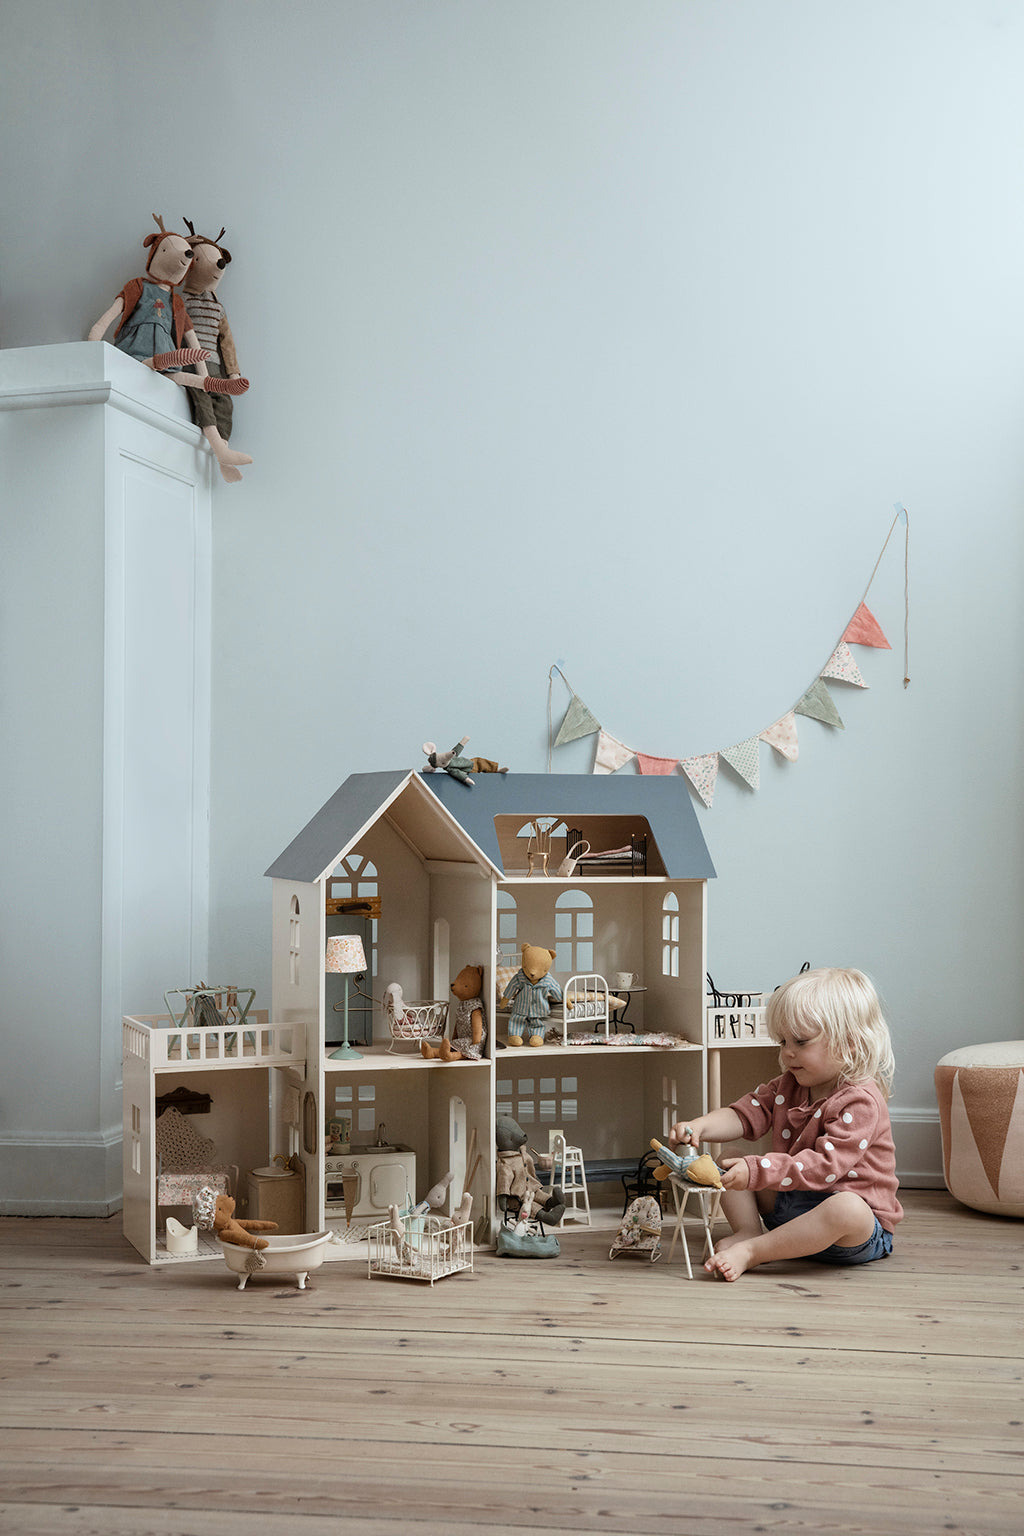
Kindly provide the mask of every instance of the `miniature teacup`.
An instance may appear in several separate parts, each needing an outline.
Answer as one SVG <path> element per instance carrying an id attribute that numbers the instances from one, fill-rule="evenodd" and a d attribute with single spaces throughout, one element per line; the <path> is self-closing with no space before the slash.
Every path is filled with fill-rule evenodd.
<path id="1" fill-rule="evenodd" d="M 629 990 L 637 985 L 639 979 L 637 973 L 621 971 L 615 974 L 614 983 L 620 990 Z"/>

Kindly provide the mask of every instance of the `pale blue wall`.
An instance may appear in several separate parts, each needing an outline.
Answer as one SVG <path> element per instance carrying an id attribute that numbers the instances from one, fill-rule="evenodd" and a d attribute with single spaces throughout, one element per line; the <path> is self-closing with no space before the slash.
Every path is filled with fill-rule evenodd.
<path id="1" fill-rule="evenodd" d="M 156 4 L 7 0 L 0 15 L 0 121 L 4 148 L 0 339 L 8 347 L 80 338 L 134 269 L 152 209 L 226 237 L 236 257 L 222 288 L 252 392 L 236 407 L 236 440 L 258 458 L 242 486 L 219 488 L 215 513 L 213 969 L 269 990 L 269 888 L 261 872 L 349 771 L 418 764 L 422 739 L 456 740 L 526 771 L 545 768 L 547 670 L 556 659 L 607 729 L 645 750 L 674 757 L 729 745 L 773 722 L 811 682 L 864 589 L 898 499 L 912 512 L 912 688 L 902 689 L 902 548 L 890 545 L 869 600 L 897 649 L 859 655 L 871 692 L 835 689 L 847 731 L 805 723 L 796 766 L 764 751 L 757 796 L 723 773 L 714 811 L 698 813 L 720 876 L 711 894 L 710 967 L 724 986 L 774 984 L 805 960 L 859 964 L 878 979 L 892 1016 L 900 1068 L 895 1102 L 910 1116 L 931 1116 L 933 1062 L 958 1042 L 1020 1034 L 1018 946 L 1022 919 L 1019 684 L 1024 464 L 1023 8 L 1005 0 L 395 0 Z M 557 771 L 589 769 L 588 744 L 557 755 Z"/>

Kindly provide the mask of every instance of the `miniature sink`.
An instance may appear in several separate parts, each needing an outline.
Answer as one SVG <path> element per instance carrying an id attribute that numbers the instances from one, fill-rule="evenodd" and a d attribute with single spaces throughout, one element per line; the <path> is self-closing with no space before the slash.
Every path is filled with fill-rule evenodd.
<path id="1" fill-rule="evenodd" d="M 272 1167 L 268 1166 L 253 1169 L 252 1172 L 255 1176 L 268 1178 L 271 1177 L 292 1177 L 292 1169 L 282 1169 L 278 1167 Z"/>

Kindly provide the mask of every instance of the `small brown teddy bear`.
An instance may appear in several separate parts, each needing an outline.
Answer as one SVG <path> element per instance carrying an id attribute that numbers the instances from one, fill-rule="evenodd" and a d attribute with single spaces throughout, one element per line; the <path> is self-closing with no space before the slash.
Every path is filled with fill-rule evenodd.
<path id="1" fill-rule="evenodd" d="M 425 1059 L 440 1059 L 445 1061 L 478 1060 L 483 1059 L 487 1035 L 482 995 L 484 966 L 466 965 L 451 984 L 451 990 L 458 1002 L 450 1039 L 443 1038 L 438 1048 L 432 1048 L 427 1041 L 421 1041 L 421 1053 Z"/>
<path id="2" fill-rule="evenodd" d="M 545 1021 L 550 1017 L 550 1002 L 561 1003 L 563 999 L 562 989 L 555 979 L 547 974 L 556 956 L 555 951 L 528 944 L 523 944 L 521 967 L 505 989 L 504 997 L 511 1010 L 508 1037 L 509 1045 L 516 1047 L 521 1046 L 525 1036 L 531 1046 L 543 1045 Z"/>
<path id="3" fill-rule="evenodd" d="M 267 1240 L 253 1235 L 258 1232 L 271 1232 L 279 1230 L 275 1221 L 239 1220 L 234 1217 L 235 1201 L 230 1195 L 217 1195 L 213 1225 L 214 1234 L 224 1242 L 261 1251 L 269 1246 Z"/>

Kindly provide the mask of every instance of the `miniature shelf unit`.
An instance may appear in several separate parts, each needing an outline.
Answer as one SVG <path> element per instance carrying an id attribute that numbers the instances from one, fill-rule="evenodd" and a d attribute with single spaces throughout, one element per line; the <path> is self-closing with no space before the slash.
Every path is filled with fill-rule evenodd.
<path id="1" fill-rule="evenodd" d="M 705 993 L 708 880 L 714 873 L 683 778 L 480 774 L 471 788 L 442 773 L 402 772 L 351 775 L 266 871 L 272 882 L 272 1019 L 232 1031 L 172 1030 L 152 1019 L 126 1021 L 126 1232 L 151 1262 L 157 1247 L 153 1210 L 154 1156 L 149 1104 L 157 1087 L 195 1078 L 211 1093 L 222 1124 L 210 1126 L 221 1157 L 245 1168 L 282 1154 L 304 1170 L 305 1228 L 348 1233 L 335 1196 L 328 1216 L 325 1128 L 347 1120 L 352 1154 L 373 1153 L 364 1166 L 386 1169 L 388 1159 L 414 1154 L 416 1201 L 451 1172 L 441 1215 L 451 1216 L 470 1192 L 474 1241 L 494 1245 L 500 1223 L 494 1207 L 496 1117 L 511 1114 L 536 1144 L 558 1128 L 587 1160 L 636 1165 L 653 1135 L 664 1136 L 678 1117 L 709 1106 L 709 1065 L 728 1055 L 709 1040 Z M 466 965 L 482 967 L 487 1040 L 481 1060 L 427 1060 L 417 1039 L 396 1035 L 382 999 L 393 982 L 419 1009 L 451 1002 L 451 981 Z M 509 1015 L 499 1012 L 498 956 L 517 958 L 524 943 L 553 950 L 552 975 L 584 1005 L 556 1011 L 548 1021 L 562 1042 L 502 1049 Z M 558 870 L 570 832 L 599 850 L 643 846 L 645 874 L 632 860 L 566 876 L 530 874 L 526 855 L 532 825 L 542 815 L 552 822 L 550 869 Z M 367 971 L 346 977 L 325 971 L 327 938 L 348 933 L 362 939 Z M 387 1177 L 368 1174 L 351 1201 L 372 1224 L 387 1218 Z M 631 998 L 631 1033 L 615 1031 L 615 976 L 627 970 L 643 979 Z M 346 986 L 353 1054 L 338 1056 Z M 591 1193 L 619 1213 L 620 1185 Z M 216 1091 L 237 1078 L 256 1088 Z"/>

